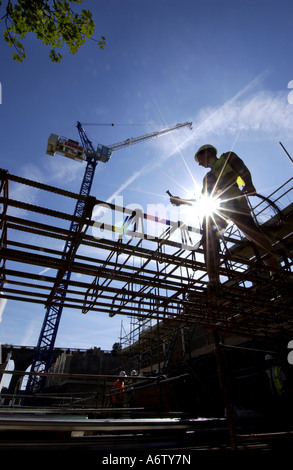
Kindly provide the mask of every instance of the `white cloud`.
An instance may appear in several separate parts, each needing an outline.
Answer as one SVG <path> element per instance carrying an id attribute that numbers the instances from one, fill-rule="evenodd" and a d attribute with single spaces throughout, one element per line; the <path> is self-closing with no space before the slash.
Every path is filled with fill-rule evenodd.
<path id="1" fill-rule="evenodd" d="M 45 171 L 49 173 L 46 177 L 48 184 L 58 185 L 62 184 L 62 187 L 65 187 L 65 185 L 76 181 L 81 180 L 81 176 L 85 170 L 85 164 L 82 162 L 75 161 L 71 159 L 59 156 L 49 158 L 47 159 Z"/>
<path id="2" fill-rule="evenodd" d="M 230 101 L 218 108 L 206 108 L 201 110 L 197 119 L 198 124 L 195 124 L 193 134 L 189 139 L 202 137 L 205 138 L 211 135 L 237 134 L 245 132 L 256 132 L 261 133 L 269 140 L 291 133 L 293 122 L 293 106 L 289 105 L 288 102 L 282 93 L 273 94 L 273 92 L 263 91 L 245 98 L 247 99 Z"/>
<path id="3" fill-rule="evenodd" d="M 36 342 L 36 338 L 38 338 L 40 330 L 40 318 L 34 318 L 36 319 L 31 319 L 28 323 L 27 321 L 27 325 L 23 330 L 23 335 L 20 340 L 20 344 L 25 345 L 35 344 Z"/>

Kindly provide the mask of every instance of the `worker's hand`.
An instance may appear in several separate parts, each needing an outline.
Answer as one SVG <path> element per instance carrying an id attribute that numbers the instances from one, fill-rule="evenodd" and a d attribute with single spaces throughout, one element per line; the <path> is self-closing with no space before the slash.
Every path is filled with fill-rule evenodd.
<path id="1" fill-rule="evenodd" d="M 182 200 L 177 196 L 172 196 L 171 198 L 170 196 L 170 201 L 173 205 L 178 206 L 180 206 L 182 204 Z"/>

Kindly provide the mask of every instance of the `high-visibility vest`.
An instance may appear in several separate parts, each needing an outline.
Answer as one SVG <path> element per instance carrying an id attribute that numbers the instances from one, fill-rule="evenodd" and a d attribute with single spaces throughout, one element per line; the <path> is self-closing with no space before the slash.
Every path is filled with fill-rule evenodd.
<path id="1" fill-rule="evenodd" d="M 279 396 L 281 396 L 283 392 L 284 388 L 284 384 L 285 376 L 280 366 L 274 366 L 267 370 L 266 370 L 270 383 L 271 388 L 273 392 Z"/>
<path id="2" fill-rule="evenodd" d="M 227 161 L 227 154 L 222 154 L 215 162 L 212 171 L 215 175 L 217 178 L 221 175 L 228 175 L 230 172 L 231 180 L 233 180 L 233 178 L 239 187 L 246 185 L 245 184 L 245 183 L 241 177 L 235 171 L 229 164 Z"/>
<path id="3" fill-rule="evenodd" d="M 120 402 L 124 399 L 123 398 L 122 392 L 124 392 L 124 382 L 123 382 L 118 379 L 117 379 L 114 384 L 114 389 L 113 402 L 115 403 Z M 116 393 L 120 391 L 122 393 Z"/>
<path id="4" fill-rule="evenodd" d="M 203 188 L 202 192 L 208 195 L 215 191 L 220 193 L 225 190 L 226 198 L 229 194 L 229 197 L 237 197 L 239 194 L 239 187 L 246 185 L 243 180 L 227 161 L 227 154 L 222 154 L 215 162 L 211 171 L 206 174 L 203 180 Z M 221 180 L 223 176 L 228 176 L 228 178 L 225 178 L 227 184 L 228 179 L 228 187 L 224 186 Z M 227 190 L 229 191 L 227 194 Z"/>

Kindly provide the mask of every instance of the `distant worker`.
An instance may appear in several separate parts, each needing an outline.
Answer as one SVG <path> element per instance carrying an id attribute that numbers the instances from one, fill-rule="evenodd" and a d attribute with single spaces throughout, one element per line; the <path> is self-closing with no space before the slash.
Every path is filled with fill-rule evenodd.
<path id="1" fill-rule="evenodd" d="M 125 371 L 121 371 L 118 378 L 114 383 L 114 386 L 112 391 L 113 393 L 113 403 L 114 407 L 123 407 L 123 403 L 124 399 L 123 395 L 124 391 L 124 381 L 123 377 L 127 377 Z"/>
<path id="2" fill-rule="evenodd" d="M 280 365 L 276 364 L 273 358 L 270 354 L 265 355 L 266 367 L 266 372 L 269 382 L 272 394 L 274 398 L 280 398 L 285 395 L 286 389 L 286 376 Z"/>
<path id="3" fill-rule="evenodd" d="M 277 422 L 290 423 L 291 425 L 293 415 L 292 396 L 292 377 L 287 376 L 287 371 L 285 373 L 283 368 L 278 361 L 269 354 L 265 355 L 265 371 L 268 385 L 270 388 L 270 394 L 268 397 L 268 402 L 264 401 L 267 406 L 267 412 L 271 421 L 276 420 Z"/>
<path id="4" fill-rule="evenodd" d="M 204 216 L 202 242 L 205 255 L 205 259 L 209 281 L 209 288 L 216 291 L 217 287 L 220 283 L 219 276 L 220 254 L 220 236 L 225 230 L 229 222 L 229 219 L 233 221 L 246 237 L 268 254 L 266 262 L 271 268 L 278 268 L 279 266 L 277 259 L 272 253 L 271 242 L 259 228 L 254 221 L 245 195 L 251 195 L 256 194 L 256 190 L 252 182 L 251 174 L 241 159 L 233 152 L 227 152 L 217 158 L 217 149 L 211 145 L 207 144 L 199 148 L 194 157 L 196 162 L 205 168 L 210 168 L 210 170 L 205 176 L 203 182 L 202 195 L 215 198 L 219 201 L 219 206 L 213 215 Z M 186 200 L 171 196 L 170 200 L 174 205 L 189 204 L 193 200 Z"/>

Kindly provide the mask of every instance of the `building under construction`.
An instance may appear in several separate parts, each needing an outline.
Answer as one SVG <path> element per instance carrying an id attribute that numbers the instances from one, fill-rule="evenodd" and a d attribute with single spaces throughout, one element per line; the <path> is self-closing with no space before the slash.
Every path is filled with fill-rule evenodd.
<path id="1" fill-rule="evenodd" d="M 234 448 L 258 437 L 266 445 L 275 437 L 291 438 L 290 419 L 280 419 L 279 406 L 274 410 L 266 373 L 265 355 L 269 355 L 284 369 L 289 387 L 292 374 L 288 358 L 290 342 L 293 338 L 292 297 L 293 210 L 292 195 L 292 177 L 265 200 L 258 200 L 252 209 L 263 230 L 271 236 L 275 252 L 279 255 L 280 268 L 271 271 L 255 248 L 234 225 L 229 226 L 221 240 L 221 290 L 216 300 L 210 301 L 207 292 L 208 279 L 201 243 L 201 229 L 155 215 L 107 204 L 111 216 L 99 223 L 92 216 L 94 208 L 106 204 L 92 196 L 83 196 L 10 174 L 2 169 L 1 177 L 1 294 L 3 298 L 54 308 L 76 309 L 86 315 L 87 311 L 109 313 L 109 322 L 114 315 L 131 318 L 131 329 L 122 334 L 118 350 L 119 360 L 107 370 L 83 369 L 84 380 L 77 369 L 65 369 L 65 355 L 51 362 L 50 369 L 31 372 L 41 388 L 30 389 L 30 400 L 35 393 L 37 407 L 53 405 L 45 395 L 58 390 L 58 381 L 63 373 L 63 385 L 73 380 L 101 382 L 98 401 L 83 402 L 83 412 L 94 419 L 73 424 L 64 421 L 62 429 L 72 436 L 94 434 L 122 432 L 145 433 L 153 443 L 164 428 L 164 436 L 178 430 L 178 436 L 192 436 L 192 446 L 209 443 L 204 430 L 218 429 L 220 442 Z M 110 383 L 122 368 L 127 373 L 124 413 L 129 410 L 130 421 L 124 428 L 111 407 Z M 34 187 L 46 195 L 47 206 L 39 206 L 9 198 L 10 183 L 20 187 Z M 6 418 L 4 406 L 0 424 L 0 432 L 39 428 L 30 424 Z M 74 215 L 53 209 L 51 205 L 62 207 L 64 199 L 83 202 L 83 212 Z M 111 428 L 105 424 L 105 413 L 117 419 Z M 66 253 L 56 247 L 69 242 L 71 247 Z M 280 211 L 272 213 L 270 201 L 279 205 Z M 53 432 L 53 425 L 46 421 L 42 429 Z M 286 418 L 291 417 L 290 403 L 286 402 Z M 153 419 L 163 416 L 171 420 L 158 423 Z M 78 399 L 72 409 L 77 413 L 81 405 Z M 39 274 L 40 268 L 50 268 L 50 273 Z M 74 280 L 66 273 L 80 274 L 79 278 Z M 107 221 L 122 220 L 120 227 Z M 76 223 L 76 231 L 66 227 L 71 223 Z M 67 414 L 71 409 L 63 396 Z M 11 208 L 18 208 L 17 215 L 12 215 Z M 138 424 L 136 418 L 144 418 L 144 424 Z M 205 429 L 200 417 L 206 417 Z M 59 402 L 59 413 L 65 412 Z M 130 376 L 132 370 L 136 371 L 136 376 Z M 156 435 L 150 437 L 151 428 Z M 34 244 L 30 241 L 33 234 Z"/>

